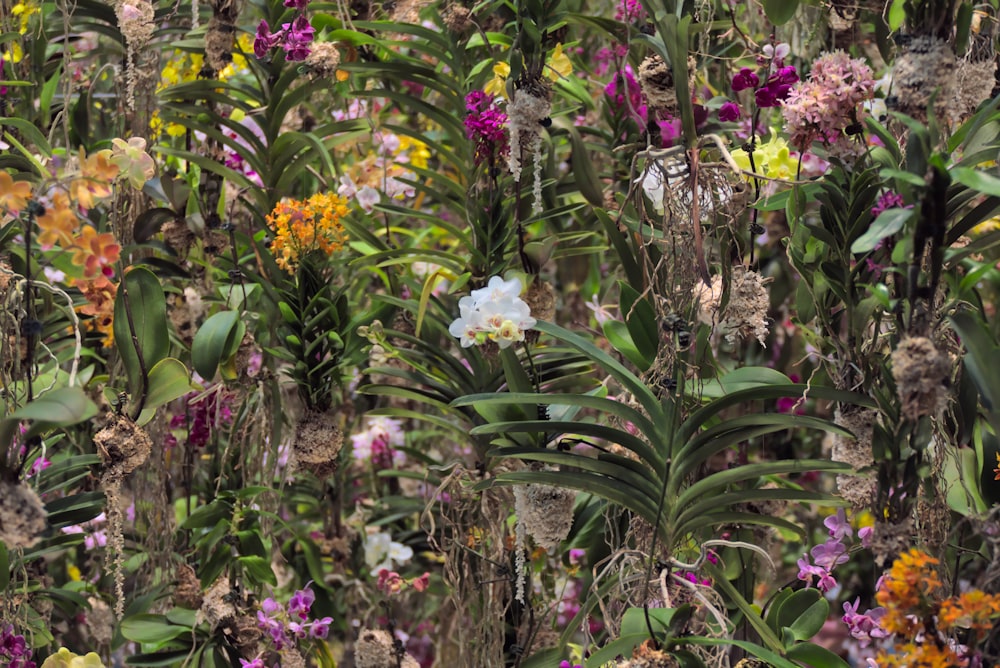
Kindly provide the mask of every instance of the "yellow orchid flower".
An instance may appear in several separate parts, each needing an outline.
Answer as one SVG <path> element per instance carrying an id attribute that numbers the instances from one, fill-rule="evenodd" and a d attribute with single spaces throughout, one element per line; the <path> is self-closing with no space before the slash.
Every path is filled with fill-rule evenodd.
<path id="1" fill-rule="evenodd" d="M 753 170 L 769 178 L 788 179 L 794 178 L 798 168 L 798 158 L 791 158 L 788 142 L 772 131 L 771 139 L 767 142 L 756 146 L 753 155 Z M 750 171 L 751 167 L 749 156 L 745 150 L 741 148 L 731 153 L 736 164 L 743 170 Z"/>
<path id="2" fill-rule="evenodd" d="M 57 653 L 48 657 L 40 668 L 105 668 L 99 656 L 92 651 L 84 656 L 80 656 L 72 652 L 65 648 L 61 648 Z"/>
<path id="3" fill-rule="evenodd" d="M 489 81 L 484 88 L 484 92 L 494 97 L 499 95 L 506 98 L 506 80 L 510 73 L 510 67 L 508 63 L 503 62 L 499 62 L 493 65 L 494 78 Z"/>
<path id="4" fill-rule="evenodd" d="M 567 78 L 573 71 L 573 67 L 569 57 L 564 54 L 563 49 L 563 45 L 558 43 L 549 57 L 547 64 L 548 67 L 547 74 L 552 81 L 556 81 L 561 78 Z"/>

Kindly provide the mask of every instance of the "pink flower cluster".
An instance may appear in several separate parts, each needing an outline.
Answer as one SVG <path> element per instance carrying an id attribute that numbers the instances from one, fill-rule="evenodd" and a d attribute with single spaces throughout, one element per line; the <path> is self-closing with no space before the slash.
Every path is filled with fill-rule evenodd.
<path id="1" fill-rule="evenodd" d="M 831 155 L 852 161 L 864 151 L 864 144 L 853 140 L 853 135 L 859 133 L 866 113 L 861 103 L 873 98 L 875 84 L 871 68 L 861 59 L 851 59 L 844 51 L 836 51 L 819 57 L 813 64 L 808 80 L 793 87 L 783 107 L 783 115 L 791 135 L 791 143 L 803 151 L 815 141 L 821 142 Z"/>
<path id="2" fill-rule="evenodd" d="M 852 637 L 858 640 L 861 648 L 867 648 L 873 640 L 887 637 L 888 633 L 880 624 L 881 620 L 887 612 L 883 607 L 874 608 L 863 614 L 858 613 L 860 602 L 859 598 L 852 603 L 846 602 L 842 605 L 845 613 L 841 620 L 847 625 Z"/>
<path id="3" fill-rule="evenodd" d="M 626 64 L 624 68 L 605 86 L 605 93 L 608 97 L 613 108 L 624 112 L 633 120 L 643 128 L 648 127 L 648 109 L 639 84 L 635 77 L 631 65 Z M 666 148 L 671 147 L 680 135 L 680 119 L 666 118 L 656 118 L 655 122 L 659 129 L 661 138 L 661 147 Z M 695 105 L 696 125 L 700 125 L 704 120 L 703 114 L 704 108 L 700 105 Z"/>
<path id="4" fill-rule="evenodd" d="M 422 592 L 426 590 L 429 585 L 430 573 L 426 572 L 421 576 L 407 580 L 396 572 L 384 568 L 379 570 L 376 586 L 378 590 L 387 595 L 393 595 L 398 593 L 407 587 L 411 587 L 418 592 Z"/>
<path id="5" fill-rule="evenodd" d="M 619 0 L 616 9 L 615 16 L 615 20 L 630 23 L 635 23 L 646 18 L 646 12 L 639 0 Z"/>
<path id="6" fill-rule="evenodd" d="M 325 639 L 329 632 L 329 628 L 333 621 L 332 616 L 310 621 L 310 611 L 315 598 L 314 592 L 307 586 L 305 589 L 296 591 L 290 599 L 286 608 L 272 598 L 265 599 L 257 613 L 258 627 L 270 636 L 274 649 L 279 650 L 304 638 Z"/>
<path id="7" fill-rule="evenodd" d="M 283 24 L 279 31 L 272 33 L 267 20 L 262 20 L 257 29 L 254 44 L 254 54 L 259 59 L 264 58 L 270 50 L 280 45 L 285 52 L 285 60 L 290 61 L 304 61 L 309 55 L 311 51 L 310 45 L 313 40 L 315 32 L 304 12 L 308 4 L 308 0 L 284 0 L 284 6 L 294 9 L 300 12 L 292 22 Z"/>
<path id="8" fill-rule="evenodd" d="M 743 90 L 753 90 L 754 102 L 758 108 L 768 108 L 781 106 L 784 100 L 788 97 L 793 85 L 800 81 L 795 66 L 784 66 L 784 59 L 789 53 L 788 44 L 780 44 L 776 46 L 766 45 L 763 49 L 763 55 L 758 57 L 758 66 L 767 68 L 767 78 L 762 86 L 760 76 L 750 68 L 744 67 L 731 79 L 731 90 L 737 95 Z M 731 122 L 739 120 L 742 116 L 742 110 L 737 102 L 727 101 L 720 108 L 718 113 L 720 121 Z"/>
<path id="9" fill-rule="evenodd" d="M 474 90 L 465 97 L 467 115 L 465 119 L 466 137 L 475 142 L 475 164 L 479 166 L 484 160 L 489 164 L 493 164 L 509 153 L 507 134 L 508 116 L 501 109 L 497 101 L 481 90 Z"/>
<path id="10" fill-rule="evenodd" d="M 213 431 L 228 426 L 232 421 L 232 395 L 219 388 L 207 395 L 203 392 L 185 395 L 186 408 L 184 412 L 174 415 L 170 422 L 171 433 L 166 438 L 166 447 L 175 447 L 179 442 L 174 432 L 187 431 L 186 446 L 196 448 L 205 447 L 211 440 Z M 198 397 L 202 398 L 194 401 Z"/>
<path id="11" fill-rule="evenodd" d="M 0 632 L 0 664 L 9 668 L 36 668 L 36 663 L 31 660 L 32 650 L 28 647 L 27 642 L 23 635 L 14 633 L 14 625 L 7 624 Z"/>
<path id="12" fill-rule="evenodd" d="M 815 584 L 822 592 L 828 592 L 839 586 L 832 574 L 833 569 L 849 560 L 847 543 L 853 538 L 853 531 L 843 509 L 839 509 L 836 514 L 823 521 L 830 534 L 830 539 L 819 545 L 814 546 L 809 554 L 799 559 L 797 563 L 800 568 L 797 578 L 807 583 L 807 587 Z M 862 546 L 866 547 L 870 544 L 872 529 L 867 527 L 858 531 Z M 811 555 L 813 563 L 808 560 Z"/>

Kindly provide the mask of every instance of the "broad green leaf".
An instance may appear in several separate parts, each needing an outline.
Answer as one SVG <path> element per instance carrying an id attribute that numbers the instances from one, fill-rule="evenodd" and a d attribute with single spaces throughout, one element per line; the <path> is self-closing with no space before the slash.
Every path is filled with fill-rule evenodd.
<path id="1" fill-rule="evenodd" d="M 641 353 L 638 346 L 633 339 L 627 324 L 619 320 L 609 319 L 602 324 L 602 329 L 605 336 L 614 349 L 623 355 L 641 371 L 647 370 L 654 361 Z"/>
<path id="2" fill-rule="evenodd" d="M 0 591 L 6 591 L 10 578 L 10 568 L 9 553 L 5 544 L 0 540 Z"/>
<path id="3" fill-rule="evenodd" d="M 707 380 L 692 390 L 698 392 L 699 396 L 706 398 L 718 398 L 742 390 L 763 386 L 787 385 L 793 382 L 784 374 L 772 368 L 751 366 L 739 368 L 727 373 L 719 378 Z"/>
<path id="4" fill-rule="evenodd" d="M 797 641 L 809 640 L 821 629 L 829 614 L 829 604 L 819 591 L 815 589 L 804 589 L 796 592 L 782 603 L 777 615 L 777 624 L 779 628 L 788 627 Z"/>
<path id="5" fill-rule="evenodd" d="M 134 402 L 148 388 L 146 381 L 149 372 L 155 364 L 167 356 L 169 348 L 169 339 L 165 297 L 159 281 L 151 271 L 142 267 L 129 270 L 119 285 L 115 302 L 113 329 L 116 346 L 126 370 L 130 389 Z M 140 352 L 143 360 L 140 365 Z"/>
<path id="6" fill-rule="evenodd" d="M 258 584 L 265 584 L 277 585 L 277 579 L 271 568 L 269 560 L 259 556 L 252 555 L 238 557 L 238 561 L 243 567 L 249 577 Z"/>
<path id="7" fill-rule="evenodd" d="M 974 190 L 988 195 L 1000 197 L 1000 178 L 980 170 L 967 167 L 956 167 L 949 171 L 954 180 Z"/>
<path id="8" fill-rule="evenodd" d="M 777 26 L 787 23 L 795 14 L 799 5 L 799 0 L 763 0 L 765 13 L 769 21 Z"/>
<path id="9" fill-rule="evenodd" d="M 208 382 L 215 377 L 219 365 L 234 354 L 242 338 L 240 315 L 237 311 L 222 311 L 211 316 L 199 327 L 192 344 L 192 366 Z"/>
<path id="10" fill-rule="evenodd" d="M 157 408 L 199 388 L 192 383 L 190 373 L 186 366 L 179 360 L 175 358 L 165 358 L 153 366 L 149 374 L 149 389 L 142 413 L 136 421 L 137 425 L 141 426 L 149 422 L 154 415 Z"/>
<path id="11" fill-rule="evenodd" d="M 779 654 L 755 643 L 727 638 L 698 637 L 692 636 L 683 639 L 685 643 L 690 645 L 733 646 L 743 649 L 748 653 L 766 662 L 769 668 L 802 668 L 796 664 L 786 659 Z M 753 610 L 748 607 L 749 613 L 752 617 L 759 618 Z M 781 651 L 780 647 L 776 647 L 776 651 Z"/>
<path id="12" fill-rule="evenodd" d="M 915 217 L 916 213 L 914 209 L 894 208 L 882 212 L 871 224 L 867 231 L 854 241 L 851 247 L 851 253 L 865 253 L 873 250 L 883 239 L 900 231 L 908 221 Z"/>
<path id="13" fill-rule="evenodd" d="M 120 631 L 126 639 L 136 642 L 156 644 L 172 640 L 182 635 L 191 633 L 191 629 L 185 626 L 173 625 L 168 622 L 164 616 L 144 613 L 131 616 L 121 621 Z"/>
<path id="14" fill-rule="evenodd" d="M 891 32 L 894 32 L 902 26 L 906 16 L 906 9 L 905 11 L 906 0 L 892 0 L 888 13 L 888 25 Z"/>
<path id="15" fill-rule="evenodd" d="M 953 328 L 959 335 L 966 350 L 963 360 L 966 368 L 970 373 L 982 397 L 983 404 L 988 411 L 1000 410 L 1000 376 L 996 375 L 994 366 L 1000 349 L 986 329 L 982 321 L 966 309 L 955 313 L 948 318 Z"/>
<path id="16" fill-rule="evenodd" d="M 577 128 L 569 124 L 565 128 L 569 135 L 572 147 L 571 160 L 571 171 L 574 176 L 576 185 L 580 192 L 589 203 L 596 207 L 604 207 L 603 187 L 593 161 L 590 157 Z"/>
<path id="17" fill-rule="evenodd" d="M 90 419 L 96 415 L 98 411 L 96 404 L 79 387 L 67 387 L 49 391 L 39 396 L 13 413 L 9 419 L 16 421 L 23 420 L 33 420 L 38 425 L 46 427 L 61 427 L 70 426 Z"/>
<path id="18" fill-rule="evenodd" d="M 631 657 L 634 649 L 649 639 L 649 632 L 644 630 L 640 633 L 624 633 L 618 638 L 602 647 L 585 660 L 585 668 L 601 668 L 606 665 L 613 663 L 617 657 L 621 656 L 627 659 Z"/>
<path id="19" fill-rule="evenodd" d="M 652 306 L 647 299 L 640 296 L 638 292 L 627 283 L 619 281 L 620 299 L 620 314 L 625 321 L 632 339 L 643 358 L 649 361 L 647 367 L 656 359 L 660 343 L 658 320 Z"/>
<path id="20" fill-rule="evenodd" d="M 849 668 L 851 664 L 845 661 L 836 654 L 825 648 L 810 642 L 805 642 L 796 644 L 789 649 L 786 654 L 788 658 L 814 668 Z"/>
<path id="21" fill-rule="evenodd" d="M 173 650 L 161 652 L 136 654 L 127 658 L 124 663 L 129 666 L 150 667 L 171 667 L 181 665 L 191 656 L 191 649 L 183 649 L 181 650 Z M 196 662 L 191 665 L 201 665 Z"/>
<path id="22" fill-rule="evenodd" d="M 966 517 L 985 512 L 989 508 L 981 495 L 977 482 L 980 475 L 980 468 L 977 461 L 976 451 L 971 448 L 959 448 L 953 455 L 946 458 L 943 466 L 942 477 L 949 507 Z"/>

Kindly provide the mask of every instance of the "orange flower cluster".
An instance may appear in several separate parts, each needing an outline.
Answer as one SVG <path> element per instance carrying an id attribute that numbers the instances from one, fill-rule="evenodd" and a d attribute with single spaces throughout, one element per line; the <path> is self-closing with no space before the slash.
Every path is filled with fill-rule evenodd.
<path id="1" fill-rule="evenodd" d="M 43 251 L 57 247 L 70 254 L 72 263 L 81 269 L 80 273 L 67 277 L 66 282 L 77 287 L 87 299 L 87 303 L 77 308 L 81 314 L 93 316 L 88 322 L 88 326 L 105 335 L 105 344 L 111 343 L 113 310 L 116 287 L 109 279 L 114 275 L 113 265 L 119 260 L 120 246 L 112 233 L 100 233 L 91 225 L 81 225 L 79 211 L 89 209 L 113 194 L 112 184 L 119 175 L 120 167 L 112 161 L 113 156 L 110 150 L 99 151 L 89 156 L 81 149 L 79 156 L 79 173 L 68 179 L 68 188 L 54 191 L 44 209 L 35 219 L 38 229 L 37 240 Z M 0 170 L 0 215 L 18 215 L 34 197 L 31 184 L 25 181 L 15 181 L 7 172 Z"/>
<path id="2" fill-rule="evenodd" d="M 89 302 L 77 308 L 81 314 L 93 317 L 87 321 L 90 328 L 104 335 L 103 345 L 109 348 L 113 341 L 113 330 L 114 304 L 117 290 L 117 286 L 102 274 L 95 278 L 87 280 L 79 280 L 75 282 L 76 287 L 80 290 Z"/>
<path id="3" fill-rule="evenodd" d="M 23 209 L 27 205 L 27 201 L 31 198 L 31 183 L 24 181 L 14 181 L 10 174 L 4 171 L 0 171 L 0 213 L 16 213 Z"/>
<path id="4" fill-rule="evenodd" d="M 949 642 L 949 634 L 963 632 L 963 642 L 972 650 L 984 634 L 990 631 L 1000 614 L 1000 595 L 990 595 L 976 589 L 957 596 L 945 597 L 946 592 L 939 575 L 939 560 L 917 549 L 912 549 L 898 557 L 882 582 L 875 598 L 887 610 L 880 626 L 897 636 L 893 652 L 880 652 L 876 662 L 880 667 L 943 668 L 960 665 L 966 661 L 956 654 L 954 642 Z"/>
<path id="5" fill-rule="evenodd" d="M 346 198 L 330 193 L 318 193 L 305 200 L 285 200 L 278 203 L 266 219 L 268 225 L 275 235 L 271 248 L 278 266 L 291 273 L 307 255 L 317 251 L 328 257 L 343 247 L 346 235 L 340 220 L 349 212 Z"/>
<path id="6" fill-rule="evenodd" d="M 943 593 L 943 585 L 938 574 L 939 561 L 916 548 L 901 554 L 894 562 L 889 574 L 883 579 L 881 589 L 875 594 L 878 601 L 887 611 L 881 622 L 882 627 L 889 632 L 909 636 L 915 635 L 923 626 L 923 619 L 934 612 Z"/>

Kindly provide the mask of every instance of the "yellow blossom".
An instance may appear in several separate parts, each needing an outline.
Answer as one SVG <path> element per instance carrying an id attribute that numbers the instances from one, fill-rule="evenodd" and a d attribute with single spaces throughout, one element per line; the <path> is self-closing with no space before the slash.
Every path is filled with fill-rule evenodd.
<path id="1" fill-rule="evenodd" d="M 346 198 L 330 193 L 318 193 L 306 200 L 286 200 L 278 203 L 266 219 L 268 226 L 275 234 L 271 247 L 277 266 L 292 273 L 305 257 L 317 251 L 328 257 L 343 247 L 346 236 L 340 220 L 349 213 Z"/>
<path id="2" fill-rule="evenodd" d="M 41 668 L 106 668 L 97 653 L 91 652 L 82 657 L 65 648 L 61 648 L 57 653 L 49 656 L 41 666 Z"/>
<path id="3" fill-rule="evenodd" d="M 11 9 L 12 16 L 18 19 L 20 23 L 18 31 L 22 35 L 27 34 L 31 16 L 40 12 L 40 7 L 32 2 L 24 2 L 22 1 L 14 5 Z"/>
<path id="4" fill-rule="evenodd" d="M 554 49 L 547 62 L 548 70 L 547 74 L 552 81 L 556 81 L 561 78 L 569 77 L 573 71 L 573 67 L 571 61 L 563 52 L 563 46 L 560 42 Z"/>
<path id="5" fill-rule="evenodd" d="M 68 196 L 62 192 L 56 192 L 52 198 L 51 204 L 45 208 L 44 214 L 37 217 L 36 222 L 41 232 L 38 236 L 38 241 L 43 249 L 51 248 L 57 244 L 65 249 L 73 244 L 73 238 L 79 225 L 79 221 L 76 214 L 70 204 Z"/>
<path id="6" fill-rule="evenodd" d="M 996 216 L 988 219 L 972 227 L 970 231 L 973 236 L 981 236 L 1000 229 L 1000 216 Z"/>
<path id="7" fill-rule="evenodd" d="M 428 161 L 431 156 L 431 152 L 426 144 L 419 140 L 408 136 L 400 136 L 400 152 L 408 151 L 409 164 L 417 168 L 426 169 L 428 165 Z"/>
<path id="8" fill-rule="evenodd" d="M 27 205 L 27 201 L 31 198 L 31 183 L 24 181 L 14 181 L 10 174 L 5 171 L 0 171 L 0 211 L 12 211 L 16 212 L 21 210 Z"/>
<path id="9" fill-rule="evenodd" d="M 789 146 L 785 140 L 772 131 L 771 138 L 768 142 L 756 145 L 753 154 L 753 166 L 751 163 L 749 154 L 742 148 L 732 152 L 732 156 L 735 162 L 742 170 L 751 171 L 769 178 L 790 180 L 794 179 L 798 170 L 799 160 L 791 158 Z"/>
<path id="10" fill-rule="evenodd" d="M 503 62 L 499 62 L 493 65 L 494 78 L 489 81 L 484 88 L 484 92 L 492 96 L 507 96 L 506 89 L 506 80 L 510 73 L 510 67 L 508 63 Z"/>
<path id="11" fill-rule="evenodd" d="M 81 176 L 70 183 L 70 194 L 80 207 L 87 209 L 92 208 L 97 201 L 109 197 L 112 193 L 111 185 L 119 173 L 119 167 L 110 161 L 112 153 L 110 149 L 101 150 L 88 157 L 81 147 L 79 157 Z"/>
<path id="12" fill-rule="evenodd" d="M 2 55 L 3 59 L 8 60 L 13 63 L 19 63 L 23 58 L 24 52 L 19 40 L 10 41 L 10 46 Z"/>

